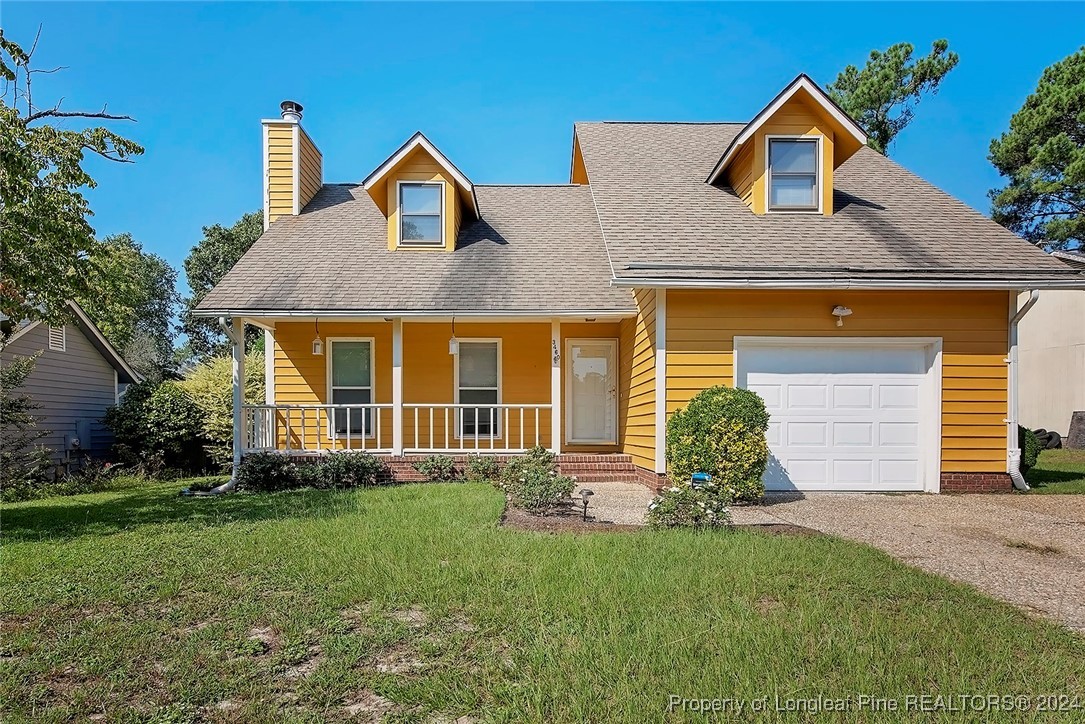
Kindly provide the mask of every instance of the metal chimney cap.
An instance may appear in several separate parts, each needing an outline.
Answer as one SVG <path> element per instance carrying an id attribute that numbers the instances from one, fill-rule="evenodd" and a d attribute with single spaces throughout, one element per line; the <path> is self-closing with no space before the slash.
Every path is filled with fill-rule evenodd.
<path id="1" fill-rule="evenodd" d="M 300 121 L 302 116 L 303 106 L 295 101 L 289 100 L 284 100 L 280 105 L 282 118 L 286 120 L 295 121 Z"/>

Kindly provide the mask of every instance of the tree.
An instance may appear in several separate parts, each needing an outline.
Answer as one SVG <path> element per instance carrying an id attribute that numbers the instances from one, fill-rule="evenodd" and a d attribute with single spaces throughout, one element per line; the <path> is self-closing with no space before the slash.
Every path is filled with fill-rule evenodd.
<path id="1" fill-rule="evenodd" d="M 1085 46 L 1075 53 L 1047 68 L 1042 75 L 1036 90 L 1010 119 L 1009 130 L 991 142 L 989 159 L 1002 176 L 1008 179 L 1007 186 L 990 191 L 993 219 L 1033 243 L 1051 250 L 1085 249 Z"/>
<path id="2" fill-rule="evenodd" d="M 0 32 L 0 257 L 4 258 L 0 278 L 0 312 L 13 319 L 45 319 L 59 321 L 67 316 L 65 301 L 71 298 L 86 298 L 93 293 L 88 261 L 98 244 L 87 218 L 92 213 L 81 190 L 97 186 L 83 166 L 87 152 L 114 162 L 129 162 L 144 151 L 138 144 L 101 126 L 74 131 L 62 126 L 74 119 L 132 121 L 129 116 L 109 114 L 104 106 L 100 112 L 62 110 L 60 102 L 46 108 L 36 105 L 31 90 L 36 75 L 58 71 L 34 69 L 31 63 L 38 37 L 28 53 Z"/>
<path id="3" fill-rule="evenodd" d="M 0 487 L 23 483 L 27 477 L 35 475 L 34 468 L 37 457 L 33 447 L 35 442 L 49 434 L 48 430 L 40 428 L 33 411 L 39 407 L 28 394 L 17 391 L 34 369 L 35 357 L 17 357 L 0 367 Z"/>
<path id="4" fill-rule="evenodd" d="M 931 54 L 913 61 L 914 46 L 908 43 L 894 44 L 885 51 L 872 50 L 865 67 L 861 70 L 849 64 L 827 88 L 829 95 L 854 119 L 867 131 L 869 146 L 886 156 L 892 140 L 913 120 L 915 107 L 925 93 L 936 93 L 942 80 L 957 64 L 959 59 L 956 53 L 948 51 L 948 41 L 943 39 L 933 42 Z"/>
<path id="5" fill-rule="evenodd" d="M 77 299 L 114 346 L 120 349 L 130 363 L 145 377 L 160 378 L 163 370 L 168 367 L 173 346 L 174 318 L 180 299 L 176 291 L 176 271 L 160 256 L 145 252 L 129 233 L 106 237 L 90 255 L 88 272 L 94 293 Z"/>
<path id="6" fill-rule="evenodd" d="M 263 217 L 260 211 L 246 214 L 229 228 L 216 224 L 203 228 L 204 237 L 190 252 L 183 265 L 192 295 L 186 302 L 186 310 L 183 318 L 182 329 L 188 335 L 191 352 L 198 357 L 229 354 L 229 342 L 219 328 L 216 320 L 194 317 L 191 313 L 204 297 L 226 274 L 263 232 Z M 247 348 L 251 348 L 259 331 L 250 328 L 247 332 Z"/>

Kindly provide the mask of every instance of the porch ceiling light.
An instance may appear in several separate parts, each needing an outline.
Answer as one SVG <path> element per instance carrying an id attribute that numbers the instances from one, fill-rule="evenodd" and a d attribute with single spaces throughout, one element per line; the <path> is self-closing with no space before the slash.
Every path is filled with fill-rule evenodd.
<path id="1" fill-rule="evenodd" d="M 315 356 L 323 356 L 323 344 L 319 334 L 319 324 L 318 320 L 315 320 L 316 335 L 312 343 L 312 354 Z"/>
<path id="2" fill-rule="evenodd" d="M 836 326 L 840 327 L 844 326 L 843 318 L 852 314 L 854 310 L 842 305 L 836 305 L 832 310 L 831 314 L 837 317 Z"/>

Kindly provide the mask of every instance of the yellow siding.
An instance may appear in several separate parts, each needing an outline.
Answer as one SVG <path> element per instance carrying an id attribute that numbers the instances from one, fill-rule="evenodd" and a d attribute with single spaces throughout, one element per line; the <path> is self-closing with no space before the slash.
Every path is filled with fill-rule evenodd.
<path id="1" fill-rule="evenodd" d="M 287 123 L 269 123 L 267 127 L 268 159 L 267 178 L 268 186 L 268 219 L 269 223 L 281 216 L 293 214 L 293 143 L 294 125 Z"/>
<path id="2" fill-rule="evenodd" d="M 299 178 L 300 201 L 299 209 L 303 209 L 322 187 L 322 155 L 304 129 L 299 128 L 300 133 L 299 162 L 300 160 Z"/>
<path id="3" fill-rule="evenodd" d="M 589 181 L 580 145 L 578 140 L 574 135 L 574 141 L 570 177 L 570 182 L 575 184 L 588 185 Z"/>
<path id="4" fill-rule="evenodd" d="M 399 222 L 399 210 L 397 181 L 413 181 L 444 182 L 444 227 L 445 242 L 443 246 L 401 246 L 400 250 L 434 250 L 453 251 L 455 247 L 461 213 L 459 207 L 460 201 L 456 183 L 449 173 L 422 148 L 417 148 L 402 161 L 386 176 L 386 210 L 388 221 L 388 241 L 390 251 L 397 248 Z"/>
<path id="5" fill-rule="evenodd" d="M 1006 292 L 968 291 L 927 292 L 821 291 L 797 292 L 763 291 L 668 291 L 667 350 L 667 414 L 685 405 L 696 392 L 714 384 L 733 384 L 733 336 L 903 336 L 943 338 L 942 472 L 1004 472 L 1007 404 L 1008 296 Z M 855 310 L 840 329 L 828 310 L 839 303 Z"/>
<path id="6" fill-rule="evenodd" d="M 620 396 L 619 402 L 620 438 L 623 452 L 632 456 L 636 465 L 653 471 L 655 463 L 655 321 L 656 298 L 654 290 L 637 290 L 635 296 L 638 308 L 638 317 L 622 320 L 619 326 Z"/>
<path id="7" fill-rule="evenodd" d="M 829 216 L 833 210 L 832 199 L 835 137 L 833 125 L 820 109 L 796 95 L 786 103 L 762 125 L 731 163 L 727 171 L 728 183 L 742 200 L 757 214 L 767 213 L 767 136 L 782 135 L 818 136 L 822 138 L 822 207 L 824 215 Z"/>

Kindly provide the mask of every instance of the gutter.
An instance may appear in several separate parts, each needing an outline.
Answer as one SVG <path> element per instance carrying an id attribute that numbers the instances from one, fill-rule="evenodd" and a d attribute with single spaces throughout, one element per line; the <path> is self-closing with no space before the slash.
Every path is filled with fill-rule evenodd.
<path id="1" fill-rule="evenodd" d="M 1019 399 L 1018 384 L 1019 373 L 1018 336 L 1018 326 L 1020 321 L 1036 303 L 1039 297 L 1039 290 L 1033 288 L 1024 305 L 1010 317 L 1010 345 L 1008 361 L 1009 406 L 1007 424 L 1007 471 L 1011 478 L 1014 488 L 1020 491 L 1028 491 L 1030 487 L 1025 480 L 1020 470 L 1021 458 L 1018 436 Z M 1016 297 L 1013 304 L 1016 306 Z"/>
<path id="2" fill-rule="evenodd" d="M 992 279 L 947 279 L 943 278 L 913 279 L 892 278 L 880 279 L 836 278 L 802 278 L 790 280 L 777 278 L 710 279 L 702 280 L 671 278 L 616 278 L 611 280 L 611 286 L 633 288 L 711 289 L 765 289 L 788 290 L 819 289 L 882 290 L 959 289 L 986 290 L 1055 289 L 1085 289 L 1085 278 L 1081 275 L 1069 275 L 1074 278 L 1062 280 Z"/>
<path id="3" fill-rule="evenodd" d="M 242 345 L 241 353 L 243 354 L 244 336 L 239 340 L 235 334 L 232 325 L 228 322 L 226 317 L 218 317 L 218 324 L 231 343 L 235 360 L 238 353 L 237 346 Z M 202 495 L 217 495 L 232 492 L 236 489 L 237 481 L 237 465 L 235 460 L 230 480 L 223 484 L 212 489 Z M 234 413 L 236 419 L 242 412 L 235 408 Z M 234 428 L 234 437 L 238 434 L 236 422 Z M 244 379 L 239 382 L 244 390 Z M 234 400 L 236 406 L 237 397 L 235 393 Z M 234 442 L 235 446 L 239 444 L 235 438 Z"/>

